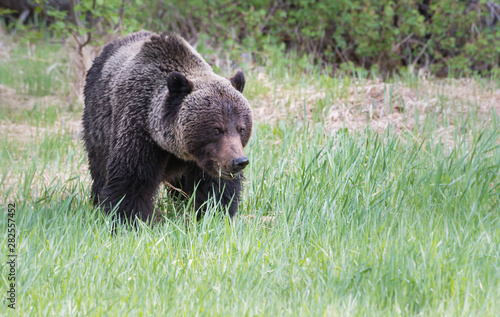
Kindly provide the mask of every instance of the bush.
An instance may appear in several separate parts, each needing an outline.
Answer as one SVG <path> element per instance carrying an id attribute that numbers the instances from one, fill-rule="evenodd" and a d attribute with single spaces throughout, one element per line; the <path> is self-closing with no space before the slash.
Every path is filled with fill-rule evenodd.
<path id="1" fill-rule="evenodd" d="M 151 19 L 147 25 L 154 29 L 161 30 L 175 29 L 187 37 L 198 37 L 197 32 L 203 32 L 220 44 L 234 42 L 259 50 L 268 42 L 285 44 L 287 49 L 296 49 L 300 52 L 312 54 L 320 61 L 339 68 L 340 64 L 350 62 L 367 69 L 374 68 L 388 74 L 402 67 L 425 68 L 439 75 L 479 72 L 485 74 L 500 65 L 500 46 L 492 43 L 500 43 L 500 5 L 493 2 L 473 0 L 464 1 L 448 0 L 437 1 L 395 0 L 320 1 L 312 0 L 286 1 L 254 0 L 248 1 L 191 1 L 187 5 L 182 1 L 153 1 L 150 10 Z"/>
<path id="2" fill-rule="evenodd" d="M 319 62 L 330 65 L 333 70 L 338 69 L 345 63 L 388 74 L 403 68 L 420 68 L 438 75 L 469 75 L 473 73 L 488 74 L 500 66 L 500 4 L 492 1 L 476 0 L 443 0 L 439 1 L 421 0 L 354 0 L 323 1 L 313 0 L 279 1 L 263 0 L 182 0 L 162 1 L 158 0 L 140 1 L 113 0 L 109 1 L 98 1 L 95 17 L 117 19 L 121 7 L 123 24 L 128 32 L 142 28 L 146 28 L 161 32 L 176 31 L 191 41 L 197 41 L 201 36 L 212 45 L 234 49 L 239 46 L 257 52 L 267 45 L 284 45 L 286 50 L 296 50 L 300 53 L 311 54 Z M 81 0 L 79 6 L 89 9 L 93 0 Z M 59 30 L 63 30 L 63 25 L 59 25 Z M 123 14 L 123 3 L 126 9 Z"/>

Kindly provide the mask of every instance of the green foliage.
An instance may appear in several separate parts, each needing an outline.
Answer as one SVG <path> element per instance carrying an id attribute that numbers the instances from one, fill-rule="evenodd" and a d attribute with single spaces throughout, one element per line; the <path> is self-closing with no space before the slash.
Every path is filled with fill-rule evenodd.
<path id="1" fill-rule="evenodd" d="M 99 34 L 98 29 L 102 34 L 102 29 L 109 33 L 114 33 L 117 28 L 126 33 L 134 32 L 140 29 L 140 24 L 135 18 L 136 13 L 135 9 L 142 4 L 142 0 L 135 0 L 126 3 L 121 0 L 82 0 L 75 3 L 74 12 L 77 21 L 67 17 L 72 15 L 72 12 L 63 12 L 49 8 L 46 12 L 55 22 L 50 24 L 50 29 L 54 31 L 56 35 L 61 36 L 77 35 L 84 36 L 89 33 Z"/>
<path id="2" fill-rule="evenodd" d="M 332 70 L 339 69 L 341 64 L 352 62 L 355 66 L 370 70 L 374 68 L 382 74 L 389 74 L 401 68 L 423 68 L 439 75 L 470 75 L 474 73 L 488 74 L 500 65 L 500 45 L 492 45 L 500 42 L 500 5 L 488 6 L 485 0 L 475 5 L 472 1 L 447 0 L 426 2 L 417 0 L 351 0 L 328 1 L 298 0 L 289 2 L 265 0 L 237 1 L 231 0 L 171 0 L 167 1 L 153 0 L 76 0 L 75 12 L 79 19 L 75 24 L 66 13 L 49 8 L 44 11 L 51 22 L 48 26 L 59 36 L 94 34 L 96 39 L 100 34 L 117 32 L 128 33 L 144 28 L 162 32 L 175 31 L 192 40 L 199 39 L 210 42 L 211 46 L 231 50 L 233 59 L 238 59 L 242 52 L 251 50 L 259 60 L 259 52 L 267 45 L 285 44 L 286 49 L 313 55 L 318 61 L 331 66 Z"/>
<path id="3" fill-rule="evenodd" d="M 44 45 L 42 46 L 26 46 L 16 46 L 12 49 L 11 54 L 16 57 L 15 62 L 8 59 L 0 59 L 0 85 L 4 85 L 15 89 L 16 93 L 20 95 L 39 96 L 45 96 L 56 93 L 61 97 L 68 93 L 68 70 L 67 63 L 69 58 L 66 56 L 60 56 L 61 45 L 51 46 Z"/>
<path id="4" fill-rule="evenodd" d="M 402 67 L 420 67 L 429 68 L 438 75 L 479 72 L 485 74 L 500 65 L 500 45 L 490 45 L 500 42 L 500 21 L 493 22 L 490 17 L 491 9 L 481 2 L 476 9 L 470 6 L 468 1 L 445 0 L 433 2 L 428 8 L 420 0 L 389 0 L 371 1 L 367 0 L 315 1 L 309 0 L 282 2 L 261 0 L 247 1 L 208 1 L 193 0 L 186 3 L 182 1 L 151 2 L 150 12 L 153 17 L 149 26 L 154 29 L 174 29 L 189 37 L 196 32 L 202 32 L 218 44 L 239 43 L 256 51 L 260 50 L 268 43 L 285 43 L 287 48 L 312 54 L 321 60 L 338 68 L 340 64 L 350 62 L 367 69 L 374 67 L 385 74 Z M 154 19 L 155 12 L 166 12 L 168 19 Z M 183 25 L 187 21 L 196 28 Z"/>

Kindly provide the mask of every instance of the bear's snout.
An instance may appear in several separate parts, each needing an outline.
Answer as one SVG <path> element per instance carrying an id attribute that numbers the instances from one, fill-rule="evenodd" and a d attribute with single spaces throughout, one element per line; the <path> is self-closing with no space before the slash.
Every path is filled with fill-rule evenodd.
<path id="1" fill-rule="evenodd" d="M 232 160 L 232 171 L 236 173 L 242 171 L 249 163 L 248 157 L 244 156 L 243 157 L 239 157 Z"/>

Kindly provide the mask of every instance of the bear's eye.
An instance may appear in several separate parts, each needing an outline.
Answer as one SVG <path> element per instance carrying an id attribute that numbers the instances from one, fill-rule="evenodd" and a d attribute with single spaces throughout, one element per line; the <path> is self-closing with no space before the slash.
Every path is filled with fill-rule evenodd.
<path id="1" fill-rule="evenodd" d="M 240 131 L 239 132 L 242 137 L 244 133 L 244 129 L 242 128 L 238 130 Z"/>
<path id="2" fill-rule="evenodd" d="M 215 135 L 220 135 L 222 133 L 221 130 L 222 129 L 216 128 L 214 130 Z"/>

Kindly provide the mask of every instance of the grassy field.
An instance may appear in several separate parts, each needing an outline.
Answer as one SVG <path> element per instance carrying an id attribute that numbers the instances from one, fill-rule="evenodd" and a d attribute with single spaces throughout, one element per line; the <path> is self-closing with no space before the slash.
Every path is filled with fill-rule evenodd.
<path id="1" fill-rule="evenodd" d="M 74 73 L 68 47 L 57 44 L 15 44 L 11 38 L 0 38 L 0 194 L 3 211 L 0 216 L 2 258 L 0 284 L 2 295 L 0 315 L 44 316 L 171 315 L 275 315 L 374 316 L 403 315 L 496 316 L 500 309 L 500 79 L 494 78 L 431 79 L 424 74 L 400 76 L 383 82 L 360 74 L 325 76 L 307 60 L 270 50 L 267 65 L 243 64 L 248 82 L 244 93 L 254 107 L 255 130 L 247 150 L 250 162 L 240 215 L 231 223 L 219 215 L 206 217 L 194 223 L 189 202 L 172 199 L 163 188 L 159 193 L 157 208 L 165 212 L 164 221 L 152 228 L 144 226 L 135 231 L 120 227 L 115 237 L 110 235 L 110 221 L 91 208 L 89 197 L 90 178 L 80 136 L 81 105 L 73 91 Z M 8 273 L 8 203 L 15 203 L 17 269 L 16 312 L 7 307 Z M 218 71 L 226 75 L 233 73 L 221 61 Z M 216 58 L 218 52 L 203 48 L 202 55 Z"/>

